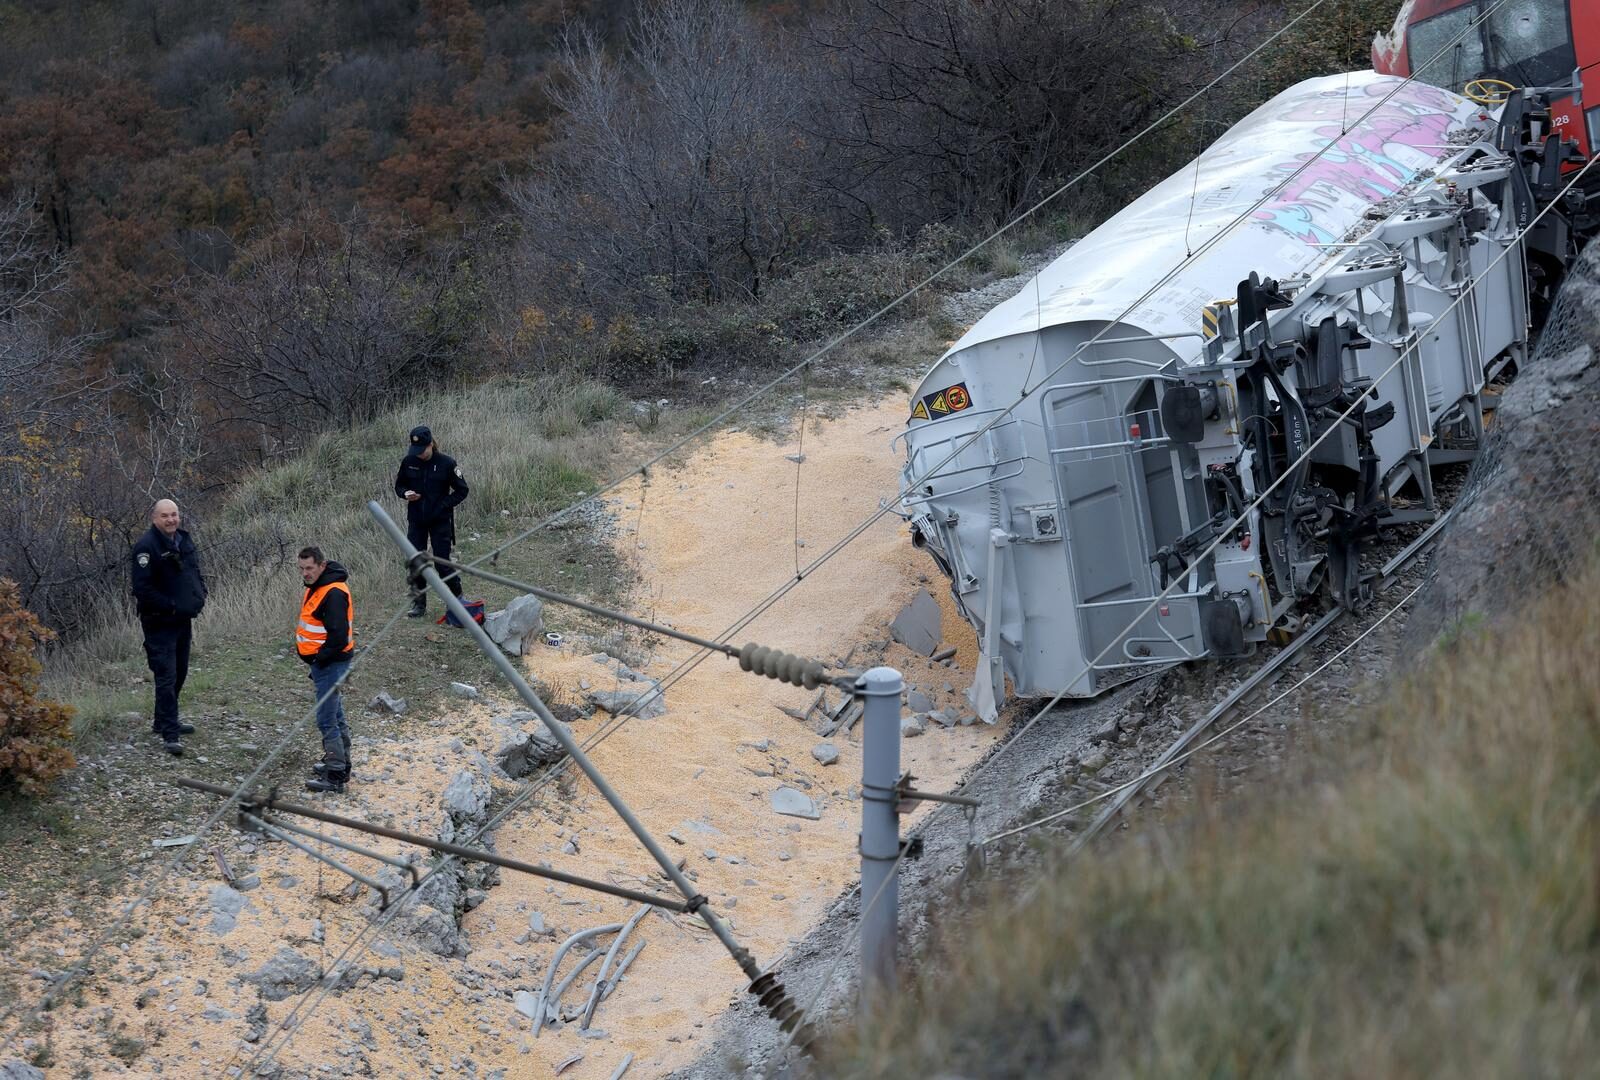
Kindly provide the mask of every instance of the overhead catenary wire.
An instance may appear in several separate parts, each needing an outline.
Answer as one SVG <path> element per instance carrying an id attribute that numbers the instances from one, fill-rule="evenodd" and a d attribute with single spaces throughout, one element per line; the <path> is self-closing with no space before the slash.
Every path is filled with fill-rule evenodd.
<path id="1" fill-rule="evenodd" d="M 546 518 L 515 538 L 481 558 L 479 562 L 496 557 L 506 549 L 626 481 L 630 477 L 680 450 L 742 409 L 798 370 L 803 370 L 848 338 L 897 308 L 988 243 L 1009 231 L 1159 127 L 1249 61 L 1274 40 L 1329 0 L 1316 0 L 1221 74 L 1076 176 L 882 308 L 863 319 L 832 339 L 819 350 L 742 399 L 694 432 L 679 440 L 646 463 L 617 478 L 599 491 Z M 176 852 L 161 873 L 162 881 L 183 857 L 183 851 Z M 0 1019 L 0 1025 L 16 1015 L 19 1006 L 14 1005 Z M 289 736 L 285 736 L 283 743 L 272 753 L 262 767 L 279 755 Z M 124 915 L 148 900 L 148 895 L 141 895 Z M 103 936 L 90 946 L 96 952 L 105 943 Z M 216 817 L 203 823 L 201 830 L 207 830 L 215 823 Z M 52 987 L 40 1002 L 48 1001 L 58 987 Z M 114 929 L 119 930 L 126 920 L 125 916 Z M 228 809 L 226 805 L 218 811 L 218 817 Z"/>
<path id="2" fill-rule="evenodd" d="M 1331 0 L 1316 0 L 1201 87 L 1067 181 L 970 246 L 892 300 L 845 329 L 811 353 L 728 406 L 689 434 L 681 437 L 637 466 L 613 478 L 600 488 L 549 515 L 475 560 L 472 565 L 496 561 L 501 554 L 614 490 L 632 478 L 675 455 L 744 410 L 791 377 L 806 370 L 856 334 L 904 305 L 986 246 L 1016 228 L 1161 127 L 1245 65 L 1285 33 Z"/>
<path id="3" fill-rule="evenodd" d="M 766 599 L 760 603 L 743 617 L 734 624 L 729 630 L 724 632 L 724 637 L 737 632 L 764 611 L 789 591 L 807 576 L 812 573 L 821 565 L 840 551 L 845 546 L 857 536 L 858 536 L 874 523 L 886 512 L 887 508 L 882 508 L 879 512 L 871 516 L 839 542 L 819 559 L 814 561 L 811 565 L 798 572 L 794 578 L 786 582 L 777 590 Z M 1065 696 L 1063 692 L 1058 694 L 1025 725 L 1023 729 L 1019 730 L 1012 738 L 1008 739 L 1007 743 L 1002 747 L 1000 752 L 1002 753 L 1011 746 L 1015 744 L 1016 739 L 1020 737 L 1025 731 L 1036 723 L 1039 719 L 1059 702 L 1061 698 Z M 591 746 L 607 737 L 611 734 L 620 729 L 627 721 L 628 717 L 624 716 L 619 718 L 611 727 L 597 734 L 594 738 L 589 741 L 586 745 Z M 681 677 L 681 674 L 686 674 L 687 670 L 691 670 L 696 665 L 706 656 L 711 653 L 703 649 L 700 654 L 680 665 L 680 671 L 673 674 L 677 677 Z M 1129 629 L 1137 625 L 1138 620 L 1143 618 L 1149 611 L 1153 609 L 1154 605 L 1164 598 L 1167 593 L 1170 592 L 1172 587 L 1176 587 L 1174 582 L 1173 586 L 1169 586 L 1163 593 L 1151 601 L 1151 606 L 1137 616 L 1130 625 Z M 1400 88 L 1409 83 L 1411 77 L 1409 77 L 1401 83 L 1401 87 L 1397 87 L 1395 91 L 1388 95 L 1377 104 L 1367 111 L 1357 122 L 1358 123 L 1368 115 L 1370 114 L 1393 97 L 1394 93 L 1397 93 Z M 1234 524 L 1237 524 L 1245 518 L 1260 502 L 1263 499 L 1274 490 L 1276 483 L 1263 492 L 1255 504 L 1245 510 Z M 982 772 L 982 770 L 994 761 L 998 754 L 985 762 L 983 766 L 969 778 L 968 783 L 962 785 L 964 789 L 972 780 L 976 779 L 978 774 Z M 938 468 L 941 468 L 951 460 L 966 447 L 962 447 L 956 451 L 956 453 L 951 455 L 950 458 L 931 469 L 928 473 L 936 472 Z M 1345 415 L 1340 417 L 1329 429 L 1330 432 L 1336 429 L 1338 423 L 1347 417 L 1349 413 L 1354 411 L 1354 405 Z M 1403 351 L 1389 370 L 1392 371 L 1394 367 L 1398 365 L 1409 353 L 1409 351 Z M 1197 558 L 1203 558 L 1211 552 L 1216 547 L 1216 541 L 1210 547 Z M 1325 147 L 1324 151 L 1318 152 L 1319 153 L 1310 160 L 1314 161 L 1322 153 L 1333 146 L 1338 141 L 1330 142 L 1329 147 Z M 551 773 L 546 776 L 553 776 L 560 768 L 564 767 L 565 763 L 564 763 L 552 769 Z M 1104 655 L 1105 650 L 1102 653 L 1090 662 L 1090 666 L 1098 662 Z M 1321 442 L 1320 438 L 1317 442 L 1307 449 L 1306 453 L 1308 454 Z M 1497 264 L 1500 258 L 1504 258 L 1505 252 L 1502 252 L 1498 258 L 1490 265 L 1492 266 Z M 1056 373 L 1052 372 L 1043 379 L 1041 383 L 1047 380 Z M 1313 9 L 1308 8 L 1307 12 L 1303 12 L 1297 18 L 1303 17 Z M 1507 0 L 1501 0 L 1496 4 L 1496 8 L 1504 4 Z M 1026 392 L 1017 404 L 1020 404 L 1021 400 L 1025 400 L 1028 395 Z M 1416 70 L 1421 71 L 1429 65 L 1425 64 L 1420 67 Z M 982 429 L 972 437 L 975 438 L 982 434 Z M 811 1010 L 811 1006 L 805 1010 L 808 1014 Z M 1285 182 L 1293 178 L 1292 174 Z M 1323 437 L 1324 439 L 1328 436 L 1326 432 Z M 1014 409 L 1017 405 L 1013 405 L 1010 409 Z M 1536 224 L 1538 219 L 1536 217 L 1534 224 Z M 1073 685 L 1070 681 L 1067 685 Z M 353 948 L 355 943 L 351 943 Z M 1307 165 L 1311 164 L 1308 160 Z M 1205 250 L 1203 245 L 1202 252 Z M 1283 30 L 1278 31 L 1281 34 Z M 1574 178 L 1574 184 L 1577 178 Z M 1224 536 L 1227 530 L 1224 530 Z M 1287 26 L 1282 29 L 1286 30 Z M 1586 165 L 1585 170 L 1589 167 Z M 1431 59 L 1428 63 L 1432 63 Z M 1063 363 L 1062 368 L 1066 364 Z M 1530 223 L 1530 228 L 1533 226 Z M 1461 302 L 1458 299 L 1457 303 Z M 1386 370 L 1385 374 L 1389 373 Z M 480 558 L 479 562 L 483 561 Z M 673 676 L 668 677 L 673 679 Z M 905 857 L 902 854 L 901 858 Z M 1540 216 L 1542 218 L 1542 211 Z M 1280 476 L 1280 483 L 1282 478 Z M 1109 650 L 1110 646 L 1106 648 Z"/>
<path id="4" fill-rule="evenodd" d="M 421 880 L 414 868 L 404 860 L 369 851 L 305 829 L 295 828 L 282 821 L 261 818 L 260 810 L 270 810 L 311 819 L 473 861 L 477 861 L 596 892 L 681 913 L 687 911 L 687 905 L 671 899 L 529 863 L 487 850 L 436 839 L 282 800 L 270 794 L 252 797 L 244 806 L 249 816 L 279 829 L 287 829 L 324 840 L 356 853 L 385 862 L 407 872 L 416 886 Z M 180 786 L 219 795 L 229 794 L 227 787 L 185 778 L 178 781 Z"/>
<path id="5" fill-rule="evenodd" d="M 993 835 L 983 840 L 980 846 L 987 846 L 1002 839 L 1028 831 L 1072 814 L 1153 779 L 1219 742 L 1284 700 L 1347 653 L 1395 614 L 1419 592 L 1425 583 L 1419 583 L 1352 641 L 1290 687 L 1249 714 L 1161 765 L 1079 803 L 1045 817 Z M 1025 733 L 1057 704 L 1064 694 L 1058 693 L 1020 729 L 1009 737 L 996 753 L 987 759 L 963 781 L 957 790 L 966 791 L 990 765 L 1018 742 Z M 805 1009 L 810 1016 L 834 977 L 843 957 L 852 951 L 863 919 L 858 919 L 844 945 L 838 952 Z M 1067 854 L 1075 854 L 1090 837 L 1084 836 L 1077 838 Z M 895 863 L 894 870 L 903 862 L 910 847 L 904 846 Z M 780 1061 L 793 1041 L 786 1043 L 777 1057 Z M 1537 216 L 1518 238 L 1539 223 Z M 921 825 L 927 828 L 935 815 L 931 814 Z M 863 915 L 877 899 L 876 895 L 863 910 Z M 1581 177 L 1581 172 L 1568 186 L 1568 191 Z M 1131 630 L 1143 613 L 1126 629 Z M 1484 272 L 1496 265 L 1498 257 Z M 1471 285 L 1462 295 L 1471 294 Z M 1089 664 L 1098 663 L 1099 656 Z M 1594 163 L 1592 158 L 1585 170 Z M 1316 447 L 1314 443 L 1307 453 Z"/>
<path id="6" fill-rule="evenodd" d="M 830 549 L 808 566 L 797 573 L 795 577 L 787 581 L 767 597 L 760 602 L 725 631 L 720 637 L 725 639 L 742 629 L 780 599 L 823 564 L 829 560 L 858 536 L 864 532 L 869 528 L 887 512 L 887 508 L 885 507 L 869 517 L 837 542 Z M 988 759 L 961 787 L 966 788 L 986 768 L 1002 753 L 1007 749 L 1015 744 L 1016 740 L 1031 727 L 1051 709 L 1065 696 L 1063 692 L 1058 694 L 1042 709 L 1020 730 L 1003 745 L 1000 752 Z M 697 655 L 686 660 L 663 682 L 663 689 L 668 685 L 685 675 L 702 661 L 705 657 L 710 655 L 711 650 L 706 649 L 702 649 Z M 612 725 L 598 733 L 585 743 L 587 747 L 591 748 L 625 726 L 629 718 L 625 715 L 616 719 Z M 1395 95 L 1402 88 L 1411 81 L 1411 77 L 1407 77 L 1397 88 L 1367 111 L 1357 122 L 1358 123 L 1384 104 Z M 1137 616 L 1130 625 L 1129 629 L 1137 625 L 1138 620 L 1143 618 L 1146 613 L 1168 593 L 1175 584 L 1171 586 L 1151 602 L 1151 608 L 1148 608 Z M 1329 149 L 1336 144 L 1337 140 L 1333 140 L 1323 151 L 1320 151 L 1307 162 L 1302 169 L 1308 166 Z M 962 451 L 966 448 L 964 446 L 959 449 L 943 462 L 929 470 L 929 473 L 935 472 Z M 549 775 L 550 776 L 556 775 L 559 771 L 565 767 L 565 761 L 554 767 Z M 1409 354 L 1403 351 L 1401 356 L 1397 358 L 1394 365 L 1392 365 L 1390 370 Z M 1216 544 L 1214 542 L 1211 547 L 1196 558 L 1202 558 L 1215 548 Z M 1253 506 L 1245 511 L 1240 517 L 1239 521 L 1241 521 L 1255 508 Z M 1274 37 L 1280 35 L 1287 30 L 1291 23 L 1280 29 Z M 1104 651 L 1091 662 L 1091 665 L 1098 662 L 1104 655 Z M 1262 494 L 1261 498 L 1264 499 L 1274 488 L 1270 487 Z M 1053 371 L 1041 380 L 1041 383 L 1052 377 L 1056 373 Z M 1302 18 L 1314 8 L 1308 8 L 1306 12 L 1302 12 L 1297 18 Z M 808 1014 L 814 1009 L 814 1003 L 803 1011 Z M 1024 394 L 1022 399 L 1010 407 L 1012 409 L 1029 395 Z M 981 429 L 980 431 L 974 434 L 972 438 L 975 439 L 983 433 Z M 1317 443 L 1314 443 L 1305 453 L 1309 453 L 1314 449 Z M 785 1048 L 786 1050 L 788 1045 L 792 1045 L 793 1037 L 793 1033 L 791 1033 L 791 1037 Z M 1329 430 L 1335 430 L 1338 422 L 1342 422 L 1343 416 Z M 1427 64 L 1423 64 L 1417 70 L 1419 72 L 1427 67 Z M 1504 4 L 1507 0 L 1499 0 L 1496 7 Z M 1291 176 L 1285 179 L 1285 184 L 1294 178 L 1292 173 Z M 1258 46 L 1257 51 L 1268 43 L 1263 42 L 1263 46 Z M 1206 246 L 1202 245 L 1202 254 Z M 1500 258 L 1504 258 L 1504 252 L 1502 252 Z M 1253 207 L 1246 213 L 1253 212 Z M 1137 302 L 1143 302 L 1143 298 Z M 1323 439 L 1327 437 L 1325 432 Z M 1067 685 L 1073 685 L 1070 681 Z M 1227 534 L 1225 529 L 1223 535 Z M 1065 367 L 1065 362 L 1061 366 Z M 1234 524 L 1239 524 L 1237 520 Z M 1257 506 L 1260 500 L 1258 498 Z M 1269 38 L 1268 42 L 1273 39 Z M 903 859 L 903 853 L 901 857 Z"/>
<path id="7" fill-rule="evenodd" d="M 1341 135 L 1310 155 L 1296 168 L 1178 264 L 1135 300 L 1115 319 L 1107 321 L 1106 327 L 1075 349 L 1069 356 L 1039 379 L 1033 386 L 1025 388 L 1020 396 L 967 436 L 946 456 L 906 483 L 907 489 L 919 486 L 967 450 L 1058 374 L 1079 355 L 1094 345 L 1191 262 L 1219 243 L 1235 228 L 1336 146 Z M 887 501 L 846 533 L 821 555 L 771 592 L 718 637 L 720 642 L 738 633 L 892 511 L 893 504 Z M 1286 471 L 1271 485 L 1226 528 L 1220 531 L 1216 539 L 1192 561 L 1198 561 L 1213 552 L 1230 530 L 1243 522 L 1290 472 Z M 1442 54 L 1442 50 L 1430 60 L 1418 66 L 1412 75 L 1406 77 L 1358 117 L 1356 123 L 1361 123 L 1391 100 Z M 1294 467 L 1333 432 L 1362 403 L 1359 398 L 1290 468 Z M 1122 633 L 1127 633 L 1177 586 L 1177 579 L 1142 610 Z M 683 662 L 667 679 L 674 681 L 698 665 L 710 652 L 703 652 Z M 1041 711 L 1040 716 L 1066 695 L 1064 689 Z M 1392 370 L 1412 352 L 1405 349 L 1388 370 Z M 1109 645 L 1090 662 L 1096 664 L 1111 650 Z M 1483 17 L 1487 17 L 1509 0 L 1499 0 Z M 1287 30 L 1292 21 L 1274 34 L 1270 41 Z M 1315 5 L 1296 17 L 1303 17 L 1314 9 Z M 1024 729 L 1037 721 L 1039 716 L 1035 716 Z M 1074 679 L 1064 684 L 1069 687 L 1079 680 Z M 1465 35 L 1473 23 L 1460 32 Z M 664 690 L 670 683 L 664 680 L 662 686 Z M 1112 641 L 1120 640 L 1121 633 Z"/>
<path id="8" fill-rule="evenodd" d="M 997 237 L 1031 214 L 1041 208 L 1050 201 L 1072 186 L 1106 161 L 1111 160 L 1114 156 L 1151 131 L 1173 115 L 1180 109 L 1184 107 L 1191 101 L 1202 94 L 1209 91 L 1218 82 L 1255 55 L 1263 48 L 1278 36 L 1285 32 L 1296 23 L 1318 7 L 1327 0 L 1316 0 L 1318 1 L 1296 16 L 1296 17 L 1259 45 L 1244 58 L 1215 79 L 1204 88 L 1172 110 L 1134 137 L 1090 168 L 1070 182 L 1047 197 L 1028 211 L 1007 225 L 976 245 L 967 252 L 944 268 L 932 275 L 899 299 L 850 329 L 832 341 L 816 354 L 808 358 L 771 382 L 768 386 L 757 392 L 757 394 L 748 396 L 739 404 L 735 406 L 726 413 L 710 422 L 673 446 L 662 452 L 662 454 L 652 460 L 652 463 L 660 460 L 686 445 L 695 438 L 714 427 L 734 411 L 741 408 L 756 396 L 763 392 L 767 389 L 778 384 L 784 378 L 791 374 L 796 370 L 802 370 L 830 349 L 857 331 L 864 326 L 892 310 L 907 299 L 914 295 L 951 267 L 965 258 L 984 244 Z M 797 570 L 795 577 L 790 581 L 785 583 L 769 600 L 764 601 L 746 617 L 736 624 L 736 628 L 741 628 L 746 625 L 775 602 L 807 576 L 808 572 L 814 572 L 816 568 L 839 551 L 847 544 L 882 516 L 883 510 L 880 513 L 872 516 L 869 520 L 855 530 L 840 543 L 836 545 L 833 549 L 822 558 L 815 561 L 807 568 L 801 570 Z M 554 514 L 516 538 L 492 552 L 475 561 L 475 565 L 489 559 L 496 557 L 510 546 L 520 541 L 546 525 L 562 518 L 572 511 L 588 502 L 614 487 L 623 482 L 630 476 L 635 474 L 640 470 L 636 470 L 620 477 L 607 488 L 593 496 L 589 496 L 567 508 Z M 599 735 L 599 738 L 603 738 L 611 733 L 621 726 L 621 724 L 626 722 L 626 717 L 622 717 L 621 721 L 605 732 Z M 690 669 L 709 653 L 702 653 L 700 657 L 694 659 L 688 665 Z M 948 460 L 935 467 L 930 472 L 935 471 L 943 466 Z M 1500 0 L 1496 7 L 1504 3 L 1506 0 Z M 975 438 L 984 432 L 980 431 L 973 437 Z M 737 629 L 731 629 L 729 633 L 737 632 Z M 956 455 L 952 454 L 951 460 Z M 1374 105 L 1374 110 L 1378 107 Z M 1046 375 L 1046 380 L 1050 377 Z M 1025 399 L 1028 394 L 1024 394 Z M 1015 409 L 1015 404 L 1011 408 Z M 1057 700 L 1062 695 L 1058 695 Z M 1141 613 L 1140 618 L 1144 617 Z M 1383 100 L 1387 101 L 1388 97 Z M 959 449 L 956 453 L 960 453 Z"/>
<path id="9" fill-rule="evenodd" d="M 1206 94 L 1329 0 L 1316 0 L 1206 84 L 1064 184 L 927 277 L 905 293 L 824 344 L 819 350 L 751 392 L 692 432 L 651 457 L 647 462 L 617 477 L 597 491 L 557 511 L 474 561 L 473 567 L 492 560 L 540 530 L 559 521 L 694 442 L 798 371 L 802 371 L 847 339 L 917 295 L 945 273 L 1064 194 L 1157 129 Z M 879 519 L 881 512 L 866 521 L 748 611 L 721 635 L 725 639 L 742 629 Z M 566 769 L 567 760 L 555 764 L 539 783 L 531 785 L 509 803 L 496 820 L 509 813 Z M 661 683 L 663 690 L 677 682 L 714 650 L 706 649 L 684 661 Z M 586 740 L 584 749 L 592 749 L 626 725 L 631 716 L 624 714 Z"/>
<path id="10" fill-rule="evenodd" d="M 1233 528 L 1244 522 L 1302 461 L 1308 460 L 1317 447 L 1339 429 L 1340 425 L 1363 404 L 1364 399 L 1359 399 L 1330 423 L 1324 433 L 1315 440 L 1249 505 L 1227 526 L 1219 531 L 1216 539 L 1191 561 L 1199 562 L 1211 554 Z M 1492 270 L 1553 207 L 1559 204 L 1564 196 L 1572 190 L 1598 159 L 1591 157 L 1562 190 L 1485 268 L 1438 317 L 1442 318 L 1472 294 L 1478 282 Z M 1020 740 L 1022 736 L 1054 708 L 1066 695 L 1065 688 L 1058 692 L 1041 708 L 991 756 L 983 761 L 961 784 L 957 790 L 964 791 Z M 1180 584 L 1181 578 L 1173 581 L 1154 597 L 1106 647 L 1086 664 L 1081 673 L 1063 685 L 1069 688 L 1090 672 L 1122 637 L 1137 627 L 1138 623 Z M 1034 391 L 1026 389 L 1021 397 L 999 415 L 981 427 L 962 445 L 908 486 L 912 486 L 934 474 L 950 462 L 1029 396 Z M 1449 42 L 1426 62 L 1416 67 L 1397 87 L 1359 117 L 1356 122 L 1357 126 L 1412 81 L 1451 47 Z M 1333 139 L 1283 182 L 1287 183 L 1334 146 L 1349 133 L 1347 124 L 1338 139 Z M 1394 370 L 1409 356 L 1415 352 L 1415 345 L 1402 349 L 1388 368 L 1373 380 L 1375 385 Z M 1508 0 L 1497 0 L 1496 4 L 1462 29 L 1457 38 L 1462 37 L 1484 19 L 1488 18 Z M 885 512 L 887 508 L 883 508 L 852 532 L 831 551 L 840 549 Z M 1092 339 L 1078 349 L 1053 371 L 1044 376 L 1034 388 L 1044 384 L 1096 339 Z M 831 969 L 805 1010 L 809 1014 L 832 978 Z M 851 936 L 851 941 L 841 952 L 841 956 L 853 947 L 854 938 L 860 927 L 859 919 Z M 1217 235 L 1213 242 L 1236 226 L 1238 218 Z M 1154 289 L 1138 299 L 1130 309 L 1135 308 L 1153 293 Z M 791 1039 L 785 1045 L 779 1057 L 793 1044 Z M 1266 195 L 1263 200 L 1282 188 L 1281 184 Z M 895 865 L 896 869 L 905 856 L 903 850 Z M 1245 213 L 1252 213 L 1262 204 L 1258 203 Z M 1193 257 L 1189 256 L 1179 265 L 1179 269 Z M 1120 321 L 1120 317 L 1108 325 L 1108 329 Z M 837 967 L 839 960 L 837 956 L 832 967 Z M 794 584 L 786 583 L 783 592 Z M 1202 254 L 1209 245 L 1202 245 Z"/>

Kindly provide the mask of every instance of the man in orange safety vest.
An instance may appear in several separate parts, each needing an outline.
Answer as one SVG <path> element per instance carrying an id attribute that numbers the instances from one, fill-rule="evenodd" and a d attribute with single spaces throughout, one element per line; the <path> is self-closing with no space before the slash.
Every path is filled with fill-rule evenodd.
<path id="1" fill-rule="evenodd" d="M 337 562 L 327 561 L 319 548 L 312 546 L 300 550 L 297 563 L 306 589 L 296 627 L 297 655 L 310 666 L 310 677 L 316 691 L 316 717 L 323 744 L 323 760 L 313 766 L 318 775 L 305 782 L 308 791 L 342 793 L 350 777 L 350 734 L 338 691 L 349 669 L 354 649 L 353 599 L 348 582 L 348 572 Z"/>

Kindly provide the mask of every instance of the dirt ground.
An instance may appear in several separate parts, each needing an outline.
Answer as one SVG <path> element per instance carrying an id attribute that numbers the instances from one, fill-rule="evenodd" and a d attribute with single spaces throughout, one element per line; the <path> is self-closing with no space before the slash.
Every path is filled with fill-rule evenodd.
<path id="1" fill-rule="evenodd" d="M 276 1057 L 285 1075 L 546 1077 L 576 1055 L 564 1078 L 608 1077 L 632 1053 L 631 1077 L 661 1076 L 700 1055 L 710 1023 L 743 994 L 744 977 L 713 937 L 692 920 L 652 913 L 629 939 L 647 944 L 613 996 L 599 1006 L 589 1038 L 571 1024 L 536 1037 L 511 1000 L 515 990 L 536 991 L 559 941 L 574 930 L 626 919 L 634 905 L 507 871 L 461 924 L 471 952 L 443 960 L 394 933 L 363 954 L 370 974 L 325 998 Z M 859 735 L 833 738 L 839 762 L 824 767 L 810 752 L 822 739 L 779 707 L 805 710 L 813 694 L 745 673 L 716 656 L 669 688 L 665 716 L 631 721 L 595 747 L 592 758 L 658 838 L 678 857 L 764 968 L 804 936 L 857 877 Z M 232 832 L 207 838 L 141 920 L 145 933 L 114 948 L 75 1000 L 50 1015 L 49 1030 L 23 1045 L 21 1054 L 52 1076 L 230 1075 L 276 1037 L 299 995 L 261 1003 L 256 985 L 241 979 L 286 945 L 327 966 L 367 924 L 365 907 L 343 877 L 285 846 Z M 904 420 L 899 398 L 807 425 L 803 465 L 788 459 L 797 447 L 740 433 L 725 434 L 678 469 L 663 469 L 613 499 L 619 546 L 637 563 L 640 585 L 635 607 L 684 630 L 714 637 L 795 572 L 796 532 L 803 566 L 892 493 L 897 461 L 887 445 Z M 888 639 L 887 623 L 923 583 L 928 568 L 891 515 L 736 637 L 829 660 L 878 658 L 860 646 Z M 439 795 L 472 747 L 492 750 L 489 717 L 515 705 L 506 692 L 487 687 L 492 699 L 432 720 L 428 739 L 357 744 L 357 782 L 332 810 L 424 832 L 439 818 Z M 495 847 L 503 854 L 638 888 L 660 888 L 652 862 L 587 781 L 577 777 L 551 787 L 498 830 Z M 931 789 L 947 788 L 1003 734 L 998 727 L 929 725 L 926 734 L 903 742 L 903 764 Z M 936 666 L 892 644 L 882 654 L 939 705 L 964 706 L 977 646 L 936 583 L 947 641 L 960 647 L 952 666 Z M 578 641 L 527 657 L 527 669 L 567 702 L 618 682 Z M 214 842 L 236 876 L 261 878 L 230 931 L 216 933 L 209 897 L 223 877 L 209 852 Z M 62 912 L 53 930 L 62 964 L 78 954 L 96 913 Z M 629 633 L 628 646 L 652 652 L 642 671 L 661 679 L 693 650 Z M 781 784 L 806 789 L 821 813 L 817 821 L 776 815 L 768 799 Z M 611 720 L 601 711 L 572 725 L 581 740 Z M 586 999 L 594 967 L 562 999 Z M 393 853 L 401 847 L 349 834 L 345 838 Z M 534 914 L 549 931 L 529 936 Z M 516 789 L 500 780 L 499 800 Z"/>

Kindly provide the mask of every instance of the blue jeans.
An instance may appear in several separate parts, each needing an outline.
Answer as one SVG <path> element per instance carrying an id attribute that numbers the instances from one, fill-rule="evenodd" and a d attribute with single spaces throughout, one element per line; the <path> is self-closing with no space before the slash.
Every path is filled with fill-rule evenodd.
<path id="1" fill-rule="evenodd" d="M 322 738 L 325 762 L 331 771 L 341 772 L 348 771 L 350 736 L 339 692 L 334 688 L 350 667 L 349 659 L 321 665 L 313 664 L 310 669 L 310 678 L 316 689 L 317 700 L 316 719 Z"/>

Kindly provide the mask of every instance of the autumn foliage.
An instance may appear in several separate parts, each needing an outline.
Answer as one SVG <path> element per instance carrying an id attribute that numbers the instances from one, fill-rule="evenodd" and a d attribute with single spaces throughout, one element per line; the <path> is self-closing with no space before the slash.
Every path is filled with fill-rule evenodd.
<path id="1" fill-rule="evenodd" d="M 54 636 L 21 603 L 17 584 L 7 579 L 0 579 L 0 788 L 13 784 L 25 792 L 36 793 L 77 763 L 67 744 L 71 741 L 72 707 L 38 697 L 41 665 L 37 655 L 38 648 Z"/>

